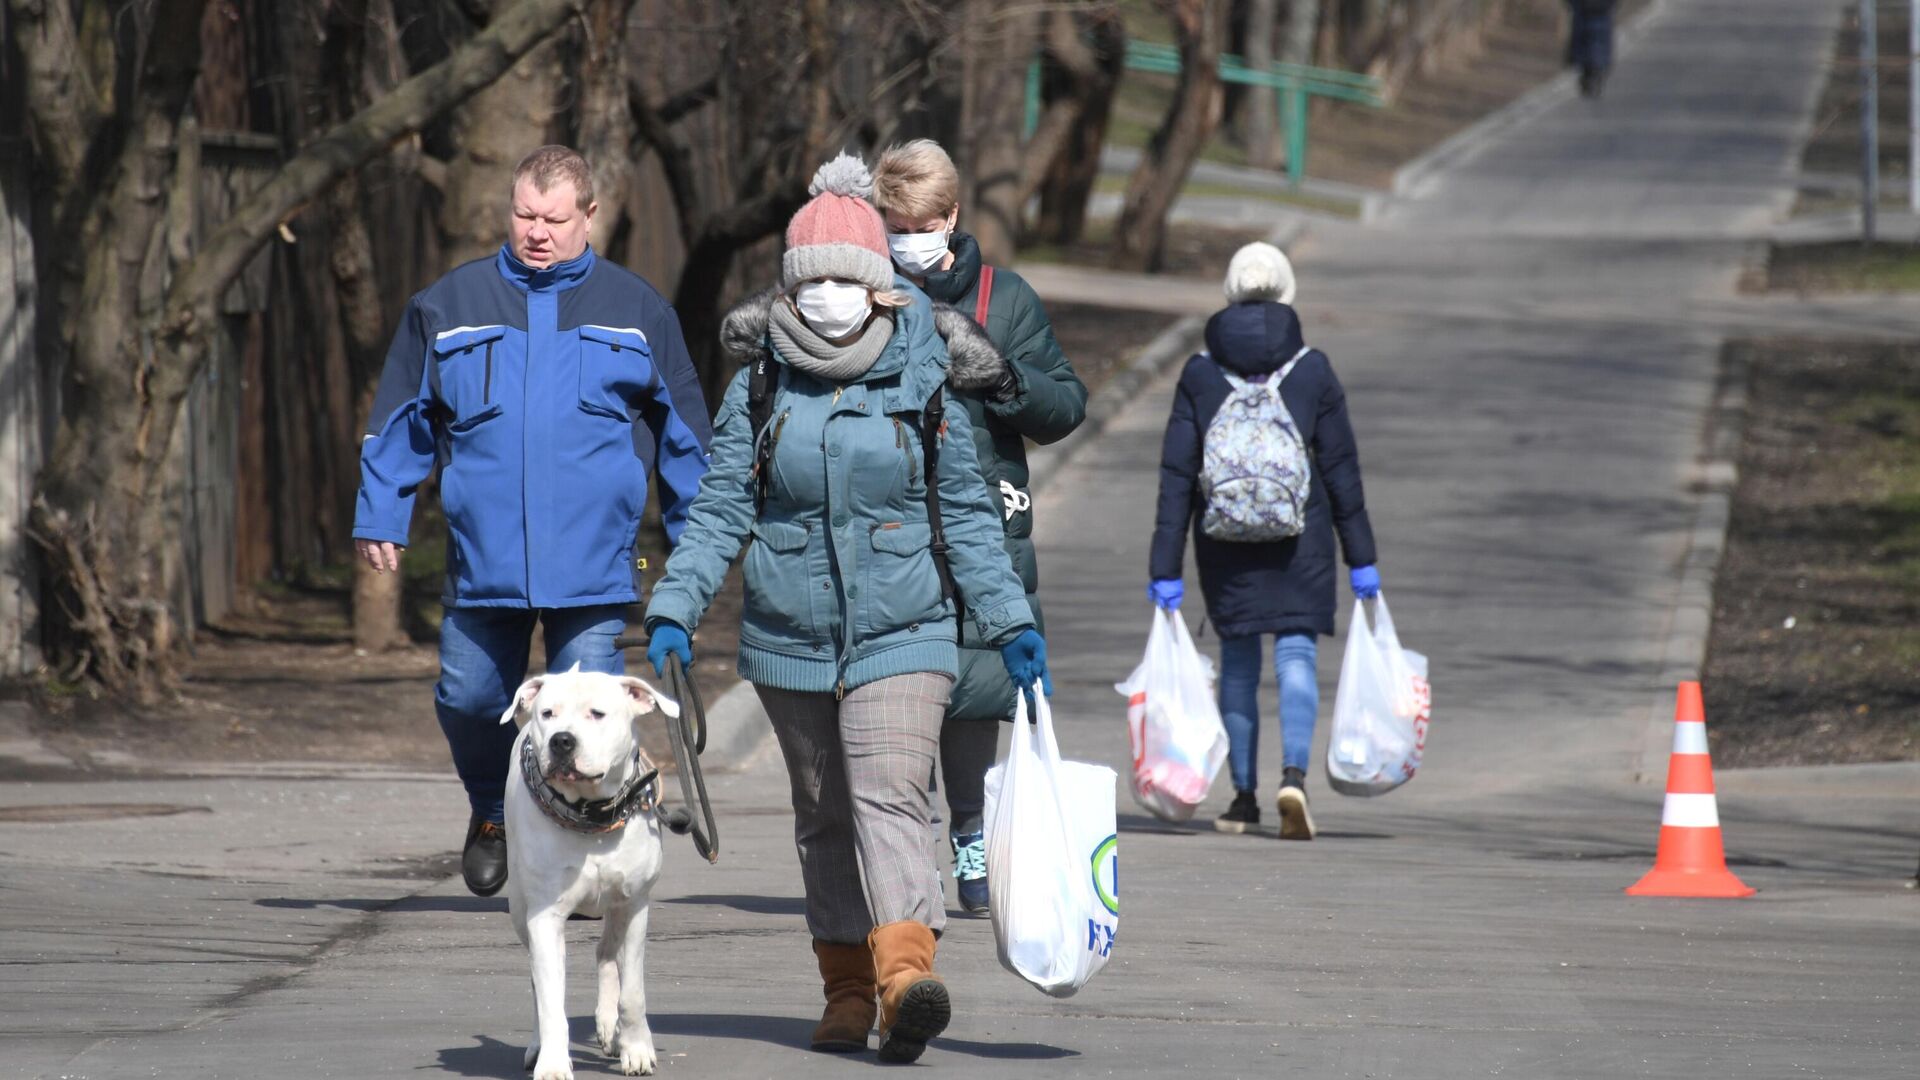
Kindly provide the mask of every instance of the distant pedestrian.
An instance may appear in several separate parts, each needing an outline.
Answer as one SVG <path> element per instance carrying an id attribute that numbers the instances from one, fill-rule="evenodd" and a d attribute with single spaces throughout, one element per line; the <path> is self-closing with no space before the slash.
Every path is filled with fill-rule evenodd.
<path id="1" fill-rule="evenodd" d="M 1579 70 L 1579 84 L 1582 95 L 1591 98 L 1600 96 L 1610 70 L 1613 58 L 1614 12 L 1618 0 L 1566 0 L 1570 11 L 1570 27 L 1566 61 Z"/>
<path id="2" fill-rule="evenodd" d="M 1380 579 L 1363 493 L 1357 448 L 1340 383 L 1324 353 L 1306 346 L 1294 307 L 1294 273 L 1284 254 L 1268 244 L 1244 246 L 1231 260 L 1224 287 L 1230 305 L 1208 320 L 1205 350 L 1188 361 L 1179 381 L 1164 437 L 1157 518 L 1151 552 L 1149 596 L 1163 608 L 1180 607 L 1185 543 L 1190 528 L 1208 615 L 1221 637 L 1220 704 L 1230 740 L 1230 768 L 1236 795 L 1216 827 L 1237 833 L 1259 823 L 1256 765 L 1262 634 L 1274 634 L 1284 774 L 1276 799 L 1282 838 L 1311 840 L 1315 831 L 1304 787 L 1319 704 L 1316 636 L 1335 632 L 1335 534 L 1349 566 L 1350 588 L 1362 599 L 1378 595 Z"/>
<path id="3" fill-rule="evenodd" d="M 764 705 L 788 768 L 808 926 L 828 1002 L 811 1044 L 826 1051 L 862 1051 L 877 1017 L 882 1061 L 913 1062 L 950 1020 L 948 991 L 933 971 L 936 937 L 946 922 L 943 890 L 931 857 L 929 779 L 959 661 L 955 585 L 977 640 L 996 650 L 1013 686 L 1045 685 L 1045 648 L 1003 546 L 998 508 L 981 484 L 969 411 L 943 402 L 951 354 L 993 347 L 965 317 L 951 316 L 944 344 L 928 298 L 894 272 L 881 217 L 871 204 L 872 178 L 859 160 L 843 154 L 816 173 L 809 200 L 788 223 L 779 290 L 760 294 L 728 314 L 722 338 L 747 359 L 719 409 L 712 467 L 646 613 L 650 659 L 660 669 L 670 653 L 691 662 L 691 635 L 748 540 L 738 667 Z"/>
<path id="4" fill-rule="evenodd" d="M 874 170 L 874 203 L 885 218 L 893 263 L 932 298 L 979 320 L 1005 361 L 986 365 L 954 365 L 949 375 L 953 406 L 966 410 L 988 495 L 1000 506 L 1004 546 L 1022 580 L 1037 629 L 1045 631 L 1039 599 L 1026 442 L 1047 445 L 1066 437 L 1084 421 L 1087 392 L 1055 338 L 1045 310 L 1030 284 L 1009 268 L 984 266 L 976 239 L 957 229 L 959 178 L 951 158 L 937 142 L 923 139 L 890 148 L 879 159 Z M 959 901 L 969 913 L 985 914 L 989 907 L 983 828 L 985 774 L 995 759 L 1000 722 L 1013 719 L 1015 692 L 995 648 L 963 624 L 959 673 L 941 733 L 941 766 L 950 818 L 950 839 Z"/>
<path id="5" fill-rule="evenodd" d="M 471 807 L 461 866 L 468 890 L 483 897 L 498 892 L 508 873 L 503 799 L 517 727 L 499 721 L 526 674 L 533 628 L 543 627 L 548 668 L 623 673 L 623 658 L 613 643 L 624 627 L 624 607 L 639 600 L 634 548 L 652 474 L 658 473 L 661 516 L 670 542 L 677 539 L 708 463 L 709 415 L 673 309 L 645 280 L 590 250 L 587 235 L 596 207 L 589 164 L 569 147 L 545 146 L 530 153 L 514 170 L 506 241 L 494 255 L 461 265 L 409 301 L 388 354 L 360 454 L 362 475 L 353 530 L 358 555 L 378 572 L 397 572 L 409 535 L 416 490 L 438 467 L 449 534 L 435 709 Z"/>

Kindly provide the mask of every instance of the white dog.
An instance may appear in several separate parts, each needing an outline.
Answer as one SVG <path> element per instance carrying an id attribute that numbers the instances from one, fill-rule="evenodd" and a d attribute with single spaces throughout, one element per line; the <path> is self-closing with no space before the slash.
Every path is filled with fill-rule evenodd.
<path id="1" fill-rule="evenodd" d="M 599 988 L 595 1017 L 599 1046 L 609 1057 L 617 1052 L 624 1075 L 652 1075 L 658 1062 L 645 1011 L 643 964 L 650 892 L 663 862 L 659 820 L 654 812 L 659 777 L 637 742 L 637 722 L 656 708 L 675 717 L 679 707 L 638 678 L 572 671 L 529 679 L 519 689 L 501 722 L 516 721 L 522 727 L 514 746 L 506 797 L 509 869 L 506 889 L 515 931 L 531 955 L 535 1032 L 522 1063 L 540 1080 L 572 1080 L 568 1015 L 565 1006 L 565 925 L 572 912 L 603 917 L 603 934 L 597 953 Z"/>

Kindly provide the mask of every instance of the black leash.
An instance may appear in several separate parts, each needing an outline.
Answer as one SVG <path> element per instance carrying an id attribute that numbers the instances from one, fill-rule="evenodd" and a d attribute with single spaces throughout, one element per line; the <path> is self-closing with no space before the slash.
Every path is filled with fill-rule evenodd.
<path id="1" fill-rule="evenodd" d="M 676 834 L 690 834 L 697 851 L 711 863 L 718 863 L 717 828 L 699 759 L 707 743 L 708 727 L 700 692 L 676 654 L 668 657 L 668 672 L 671 693 L 680 706 L 680 716 L 667 718 L 668 733 L 674 745 L 683 803 L 664 814 L 663 821 Z M 689 808 L 697 805 L 701 814 L 696 818 Z"/>

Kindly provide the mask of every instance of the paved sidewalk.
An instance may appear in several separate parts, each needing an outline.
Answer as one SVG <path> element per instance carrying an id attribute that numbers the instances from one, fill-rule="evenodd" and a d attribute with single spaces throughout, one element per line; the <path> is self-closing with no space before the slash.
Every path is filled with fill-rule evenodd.
<path id="1" fill-rule="evenodd" d="M 1788 174 L 1726 183 L 1750 162 L 1791 160 L 1838 0 L 1671 0 L 1601 104 L 1571 102 L 1509 133 L 1381 229 L 1319 229 L 1299 253 L 1305 323 L 1350 390 L 1388 593 L 1405 639 L 1433 657 L 1437 705 L 1426 770 L 1383 800 L 1342 800 L 1311 779 L 1321 839 L 1297 845 L 1163 825 L 1122 800 L 1123 918 L 1114 963 L 1074 1000 L 1050 1001 L 998 969 L 987 923 L 956 918 L 940 952 L 956 1019 L 922 1067 L 998 1077 L 1834 1077 L 1908 1077 L 1920 1055 L 1913 989 L 1920 897 L 1906 887 L 1920 843 L 1920 764 L 1722 774 L 1720 808 L 1735 871 L 1762 892 L 1742 902 L 1631 901 L 1619 892 L 1651 863 L 1660 788 L 1631 782 L 1672 691 L 1662 678 L 1700 498 L 1691 487 L 1722 339 L 1747 306 L 1730 291 L 1746 248 L 1726 235 L 1765 225 Z M 37 782 L 0 784 L 0 808 L 57 803 L 203 807 L 166 816 L 41 823 L 13 810 L 0 837 L 0 1020 L 8 1077 L 516 1077 L 530 1018 L 526 966 L 498 902 L 465 896 L 446 856 L 462 825 L 457 790 L 443 779 L 375 775 L 72 782 L 51 771 Z M 648 948 L 649 1010 L 667 1077 L 841 1077 L 873 1065 L 802 1050 L 818 1008 L 779 765 L 765 756 L 715 782 L 724 856 L 711 868 L 671 837 Z M 1062 742 L 1069 756 L 1124 765 L 1121 678 L 1144 646 L 1146 546 L 1170 373 L 1112 420 L 1037 499 Z M 609 1073 L 590 1050 L 591 923 L 573 924 L 569 1000 L 581 1076 Z M 1554 194 L 1555 179 L 1590 163 L 1571 128 L 1615 146 L 1653 132 L 1670 151 L 1618 156 L 1578 199 Z M 1261 761 L 1266 798 L 1278 776 L 1278 740 L 1269 720 Z M 1340 645 L 1326 640 L 1320 670 L 1327 715 Z M 1654 231 L 1674 221 L 1687 243 Z"/>

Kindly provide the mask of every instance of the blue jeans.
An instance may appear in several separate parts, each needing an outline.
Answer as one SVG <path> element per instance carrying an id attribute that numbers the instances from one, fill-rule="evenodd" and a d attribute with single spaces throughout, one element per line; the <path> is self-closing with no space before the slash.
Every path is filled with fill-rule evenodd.
<path id="1" fill-rule="evenodd" d="M 519 726 L 500 720 L 527 673 L 532 632 L 537 620 L 544 629 L 549 671 L 566 671 L 577 662 L 581 670 L 624 674 L 624 657 L 613 645 L 624 627 L 622 604 L 560 609 L 446 608 L 441 630 L 440 677 L 435 689 L 435 710 L 475 817 L 502 824 L 511 751 Z"/>
<path id="2" fill-rule="evenodd" d="M 1261 671 L 1261 635 L 1222 638 L 1219 689 L 1221 715 L 1230 739 L 1229 760 L 1232 781 L 1237 792 L 1257 791 L 1258 708 L 1257 695 Z M 1280 721 L 1284 767 L 1306 770 L 1309 764 L 1319 702 L 1316 637 L 1310 633 L 1277 634 L 1274 646 L 1274 662 L 1280 690 Z"/>

